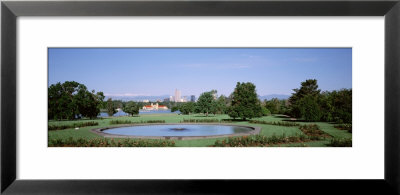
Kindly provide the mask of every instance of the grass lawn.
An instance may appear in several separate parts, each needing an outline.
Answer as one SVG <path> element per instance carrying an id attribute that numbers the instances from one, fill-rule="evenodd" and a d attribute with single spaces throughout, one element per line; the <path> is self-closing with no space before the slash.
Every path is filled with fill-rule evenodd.
<path id="1" fill-rule="evenodd" d="M 90 120 L 60 121 L 49 121 L 48 125 L 65 125 L 82 122 L 95 121 L 100 125 L 79 128 L 78 130 L 72 128 L 70 129 L 52 131 L 48 131 L 49 140 L 56 139 L 67 139 L 71 137 L 75 139 L 82 138 L 88 139 L 99 138 L 103 138 L 89 130 L 100 127 L 117 126 L 115 125 L 110 125 L 110 120 L 128 120 L 135 122 L 153 120 L 165 120 L 166 123 L 178 123 L 184 119 L 229 119 L 229 115 L 211 115 L 207 117 L 199 114 L 191 115 L 163 114 L 149 114 L 147 115 L 141 115 L 138 117 L 115 117 Z M 258 126 L 262 128 L 260 133 L 261 135 L 270 136 L 274 135 L 279 136 L 284 134 L 287 136 L 291 136 L 303 134 L 296 126 L 291 127 L 271 125 L 261 124 L 252 124 L 246 121 L 235 121 L 229 123 L 252 126 Z M 335 138 L 351 138 L 352 134 L 344 130 L 335 129 L 333 124 L 322 122 L 309 123 L 305 122 L 297 122 L 301 124 L 318 124 L 322 131 L 323 131 Z M 185 147 L 203 147 L 213 145 L 216 140 L 223 140 L 227 138 L 212 138 L 208 139 L 186 140 L 175 140 L 176 146 Z M 328 142 L 329 144 L 329 137 L 327 140 L 302 143 L 289 144 L 275 145 L 278 146 L 298 146 L 321 147 L 325 147 Z M 268 116 L 255 119 L 255 120 L 272 121 L 278 121 L 287 120 L 287 118 L 281 115 L 276 115 L 274 116 Z M 228 122 L 223 124 L 229 124 Z"/>

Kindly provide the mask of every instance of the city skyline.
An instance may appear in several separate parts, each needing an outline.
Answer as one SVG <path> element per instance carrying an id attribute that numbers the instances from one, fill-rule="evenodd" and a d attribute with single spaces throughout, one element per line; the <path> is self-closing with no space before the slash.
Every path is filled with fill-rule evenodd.
<path id="1" fill-rule="evenodd" d="M 238 82 L 253 82 L 256 86 L 258 95 L 262 96 L 274 94 L 291 95 L 293 88 L 299 88 L 301 82 L 307 79 L 317 79 L 321 90 L 336 90 L 352 87 L 352 48 L 219 48 L 65 48 L 49 48 L 49 86 L 58 82 L 75 81 L 86 85 L 89 90 L 101 91 L 109 97 L 159 96 L 170 95 L 175 89 L 180 89 L 182 95 L 189 97 L 194 94 L 197 98 L 201 93 L 215 89 L 219 95 L 229 96 Z"/>

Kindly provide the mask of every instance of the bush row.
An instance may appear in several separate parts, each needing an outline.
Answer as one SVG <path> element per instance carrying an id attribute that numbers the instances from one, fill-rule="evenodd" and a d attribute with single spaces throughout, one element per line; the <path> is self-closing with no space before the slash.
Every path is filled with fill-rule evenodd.
<path id="1" fill-rule="evenodd" d="M 329 144 L 328 145 L 328 146 L 335 147 L 352 147 L 352 138 L 335 138 L 331 139 Z"/>
<path id="2" fill-rule="evenodd" d="M 299 129 L 305 134 L 311 138 L 313 140 L 320 140 L 321 137 L 331 137 L 330 135 L 319 129 L 319 126 L 315 124 L 307 124 L 305 125 L 300 125 Z"/>
<path id="3" fill-rule="evenodd" d="M 311 140 L 308 136 L 301 134 L 302 135 L 291 136 L 287 136 L 284 134 L 281 136 L 277 136 L 274 134 L 273 136 L 269 137 L 261 135 L 254 135 L 238 137 L 229 137 L 228 139 L 220 141 L 221 140 L 216 140 L 213 146 L 216 147 L 256 147 L 254 146 L 262 147 L 269 146 L 275 144 L 295 143 L 302 142 L 306 142 Z"/>
<path id="4" fill-rule="evenodd" d="M 90 140 L 80 138 L 78 139 L 74 139 L 71 137 L 65 140 L 61 139 L 55 139 L 49 140 L 49 142 L 48 146 L 51 147 L 172 147 L 176 146 L 174 141 L 166 140 L 139 140 L 123 139 L 113 140 L 115 139 L 104 138 L 88 139 Z"/>
<path id="5" fill-rule="evenodd" d="M 299 124 L 297 123 L 292 122 L 278 121 L 272 121 L 274 122 L 266 121 L 254 120 L 250 120 L 249 123 L 260 124 L 276 125 L 279 126 L 299 126 Z"/>
<path id="6" fill-rule="evenodd" d="M 79 127 L 93 126 L 97 126 L 98 124 L 98 122 L 90 121 L 89 122 L 75 123 L 71 124 L 59 125 L 48 125 L 48 130 L 60 130 Z"/>
<path id="7" fill-rule="evenodd" d="M 342 130 L 346 130 L 351 133 L 352 133 L 352 124 L 337 124 L 339 125 L 334 125 L 335 128 Z"/>
<path id="8" fill-rule="evenodd" d="M 180 122 L 182 123 L 216 123 L 221 122 L 217 119 L 182 119 L 184 120 Z"/>
<path id="9" fill-rule="evenodd" d="M 149 123 L 165 123 L 165 120 L 152 120 L 142 121 L 144 120 L 138 121 L 122 120 L 111 120 L 110 123 L 111 125 L 116 124 L 134 124 Z"/>

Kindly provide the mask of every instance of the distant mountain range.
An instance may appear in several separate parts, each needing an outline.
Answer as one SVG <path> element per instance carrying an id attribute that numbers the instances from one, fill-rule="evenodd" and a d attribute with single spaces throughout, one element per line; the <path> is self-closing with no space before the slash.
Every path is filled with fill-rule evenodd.
<path id="1" fill-rule="evenodd" d="M 161 95 L 159 96 L 106 96 L 105 100 L 106 99 L 111 98 L 114 100 L 131 101 L 140 101 L 147 100 L 155 102 L 155 101 L 159 100 L 163 101 L 165 98 L 169 98 L 171 96 L 167 95 Z"/>
<path id="2" fill-rule="evenodd" d="M 159 96 L 106 96 L 105 100 L 109 99 L 107 98 L 112 98 L 113 100 L 132 101 L 139 101 L 148 100 L 154 102 L 158 100 L 164 101 L 163 100 L 170 97 L 170 95 L 161 95 Z M 259 99 L 263 101 L 264 99 L 271 100 L 272 98 L 283 99 L 287 99 L 291 96 L 290 95 L 280 94 L 271 94 L 269 95 L 259 96 Z M 190 96 L 188 96 L 188 99 L 190 99 Z M 196 99 L 198 98 L 197 96 Z"/>

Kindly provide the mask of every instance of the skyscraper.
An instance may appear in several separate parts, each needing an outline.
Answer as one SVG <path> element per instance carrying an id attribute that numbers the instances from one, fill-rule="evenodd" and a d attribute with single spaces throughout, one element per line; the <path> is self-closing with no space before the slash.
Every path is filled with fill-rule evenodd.
<path id="1" fill-rule="evenodd" d="M 211 92 L 213 96 L 213 99 L 216 100 L 217 98 L 217 91 L 216 90 L 212 90 Z"/>
<path id="2" fill-rule="evenodd" d="M 190 101 L 193 102 L 195 102 L 195 95 L 191 95 Z"/>
<path id="3" fill-rule="evenodd" d="M 187 102 L 188 96 L 183 96 L 181 100 L 183 101 L 181 102 Z"/>
<path id="4" fill-rule="evenodd" d="M 176 89 L 175 92 L 175 102 L 180 102 L 181 100 L 181 92 L 180 91 Z"/>

